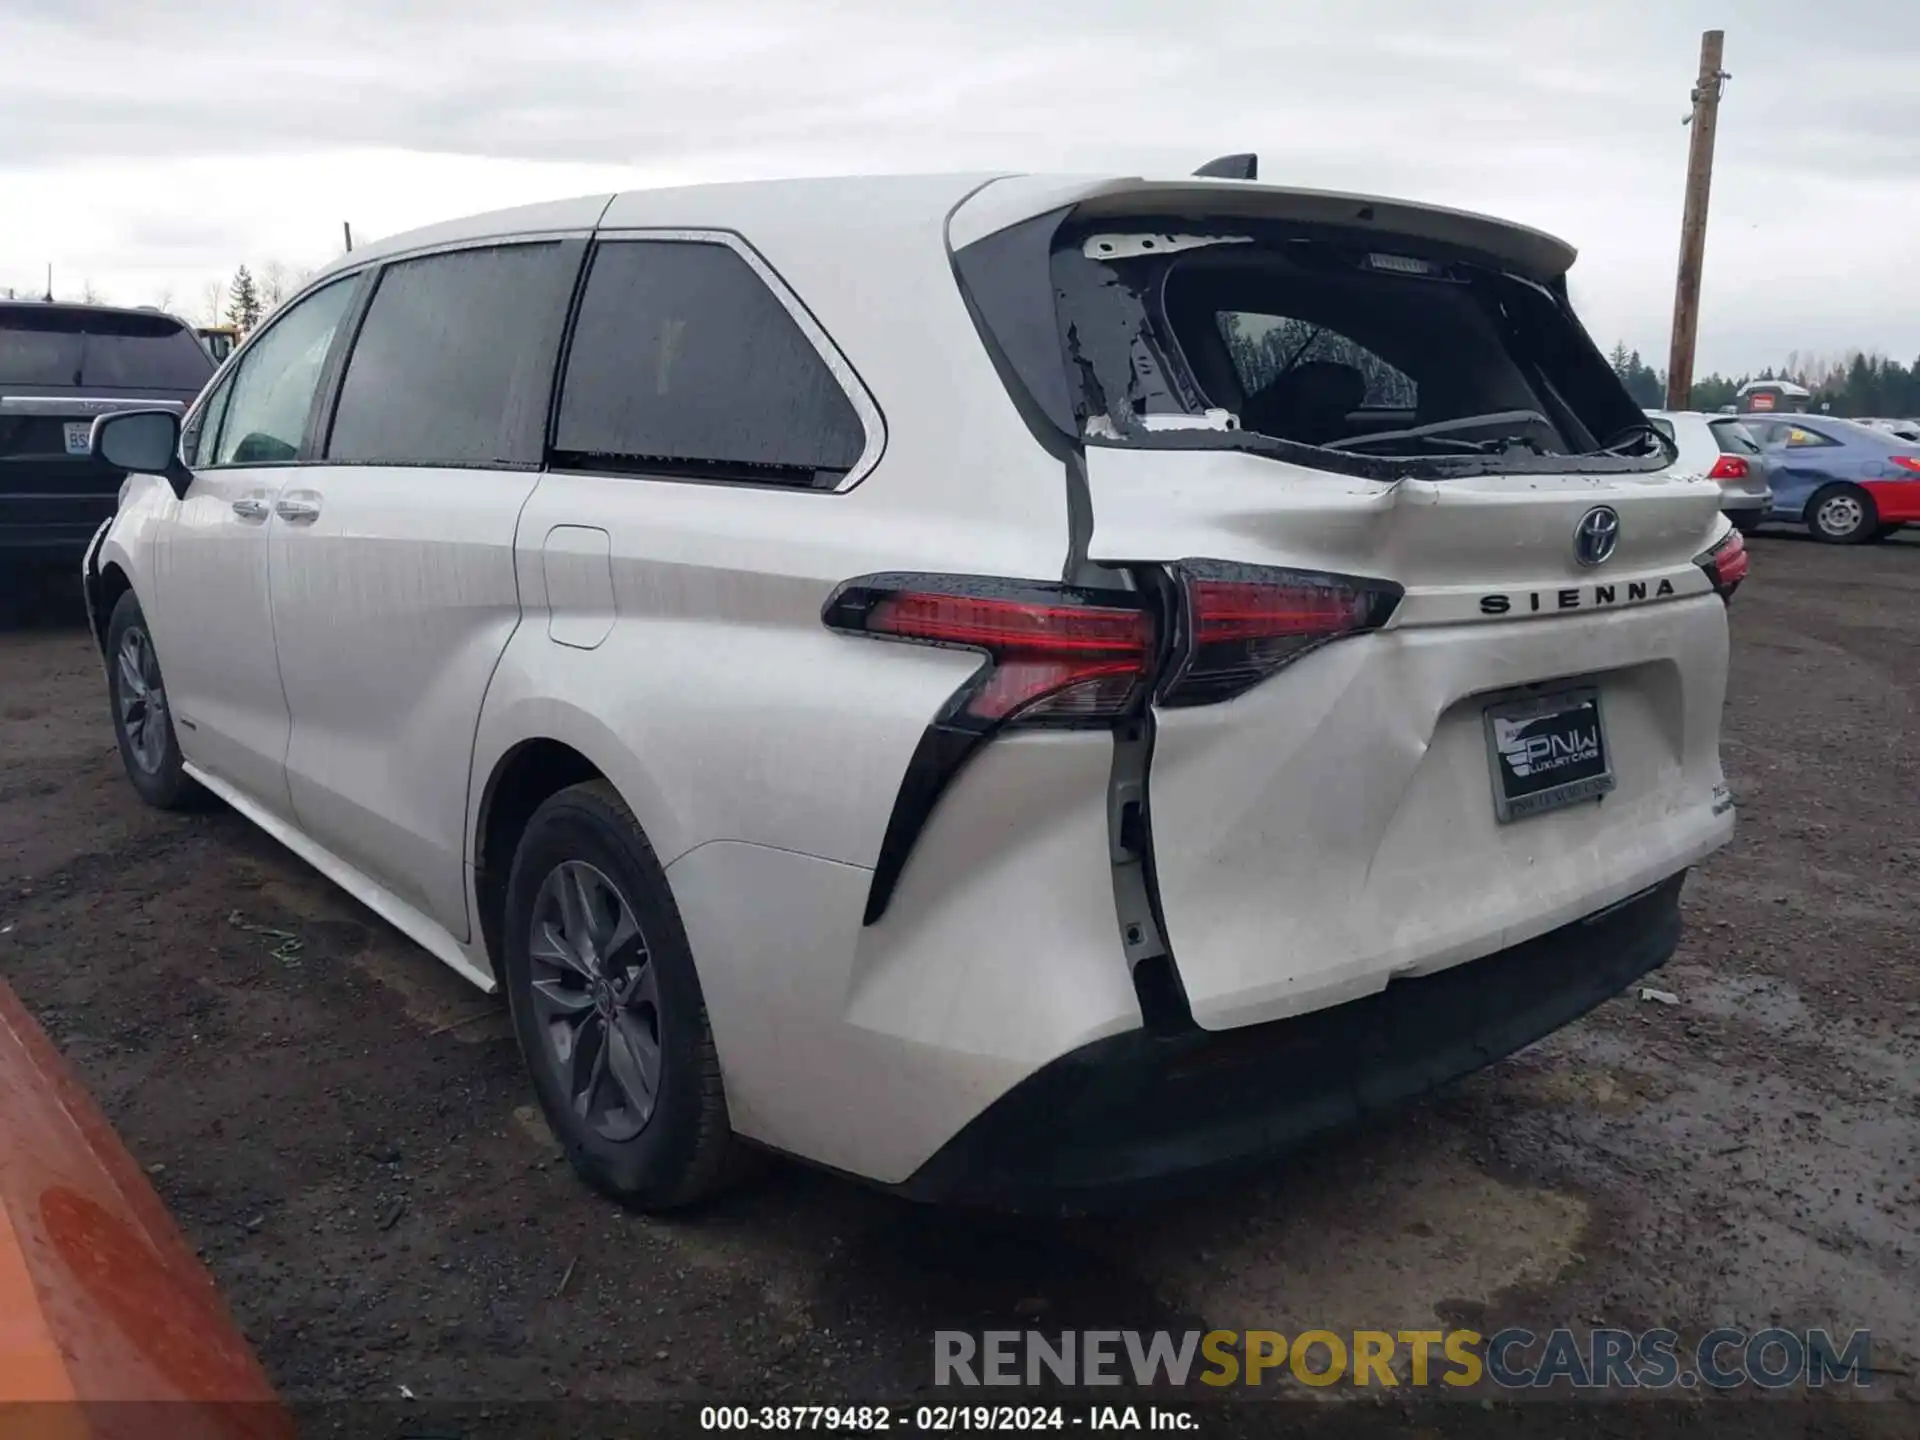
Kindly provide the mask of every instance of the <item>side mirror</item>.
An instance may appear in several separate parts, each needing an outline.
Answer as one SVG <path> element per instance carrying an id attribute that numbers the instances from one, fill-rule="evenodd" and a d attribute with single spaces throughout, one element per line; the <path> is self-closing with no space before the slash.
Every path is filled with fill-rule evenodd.
<path id="1" fill-rule="evenodd" d="M 95 459 L 123 471 L 160 475 L 167 480 L 178 498 L 184 498 L 192 477 L 179 458 L 180 416 L 169 409 L 149 409 L 118 412 L 95 418 L 90 435 L 90 452 Z"/>

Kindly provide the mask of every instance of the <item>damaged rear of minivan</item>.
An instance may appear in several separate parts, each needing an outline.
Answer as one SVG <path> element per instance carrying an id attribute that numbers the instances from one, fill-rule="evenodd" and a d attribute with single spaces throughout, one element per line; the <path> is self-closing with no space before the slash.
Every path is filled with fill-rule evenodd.
<path id="1" fill-rule="evenodd" d="M 930 1193 L 1080 1192 L 1265 1158 L 1317 1130 L 1401 1100 L 1541 1038 L 1665 961 L 1676 945 L 1685 872 L 1729 839 L 1734 821 L 1717 750 L 1729 644 L 1725 608 L 1748 563 L 1712 483 L 1670 478 L 1671 454 L 1573 315 L 1565 284 L 1572 248 L 1528 228 L 1433 207 L 1240 183 L 1009 179 L 988 183 L 949 217 L 948 236 L 956 279 L 1014 405 L 1061 466 L 1073 526 L 1062 585 L 1113 610 L 1143 612 L 1152 653 L 1128 702 L 1105 699 L 1117 741 L 1110 802 L 1116 907 L 1147 1026 L 1066 1055 L 999 1099 L 915 1178 Z"/>

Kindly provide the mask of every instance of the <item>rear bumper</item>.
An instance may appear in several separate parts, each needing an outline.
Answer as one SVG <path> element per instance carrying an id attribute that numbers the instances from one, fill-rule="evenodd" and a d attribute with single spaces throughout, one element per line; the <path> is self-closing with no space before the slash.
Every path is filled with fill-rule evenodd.
<path id="1" fill-rule="evenodd" d="M 1279 1157 L 1314 1136 L 1386 1110 L 1527 1046 L 1594 1008 L 1670 958 L 1679 938 L 1682 871 L 1638 896 L 1521 944 L 1431 975 L 1394 981 L 1376 994 L 1327 1009 L 1235 1030 L 1156 1037 L 1138 1030 L 1094 1042 L 1057 1059 L 1003 1095 L 896 1189 L 913 1199 L 1055 1213 L 1093 1209 L 1222 1178 Z"/>
<path id="2" fill-rule="evenodd" d="M 1733 491 L 1723 492 L 1720 509 L 1724 514 L 1763 514 L 1772 507 L 1772 494 L 1770 489 L 1762 489 L 1751 493 Z"/>

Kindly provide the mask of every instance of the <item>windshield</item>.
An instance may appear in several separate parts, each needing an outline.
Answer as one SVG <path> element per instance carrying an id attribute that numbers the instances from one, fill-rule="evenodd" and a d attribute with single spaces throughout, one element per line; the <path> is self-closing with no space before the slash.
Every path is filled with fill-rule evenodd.
<path id="1" fill-rule="evenodd" d="M 1496 469 L 1656 469 L 1670 462 L 1670 450 L 1594 347 L 1559 290 L 1505 273 L 1489 262 L 1411 241 L 1272 223 L 1219 225 L 1144 220 L 1062 228 L 1052 244 L 1052 286 L 1079 436 L 1094 442 L 1268 449 L 1311 447 L 1325 454 L 1300 462 L 1373 474 L 1388 460 Z M 1401 463 L 1395 474 L 1425 468 Z"/>
<path id="2" fill-rule="evenodd" d="M 196 393 L 212 372 L 214 364 L 187 328 L 166 315 L 79 309 L 54 305 L 0 306 L 0 384 L 55 388 L 149 389 Z"/>

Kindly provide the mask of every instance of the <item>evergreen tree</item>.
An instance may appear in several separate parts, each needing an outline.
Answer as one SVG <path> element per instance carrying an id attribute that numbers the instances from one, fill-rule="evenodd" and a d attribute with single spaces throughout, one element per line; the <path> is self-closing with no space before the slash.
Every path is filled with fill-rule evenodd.
<path id="1" fill-rule="evenodd" d="M 227 314 L 228 321 L 244 333 L 250 331 L 261 318 L 262 308 L 255 281 L 247 267 L 243 264 L 238 267 L 229 288 Z"/>

